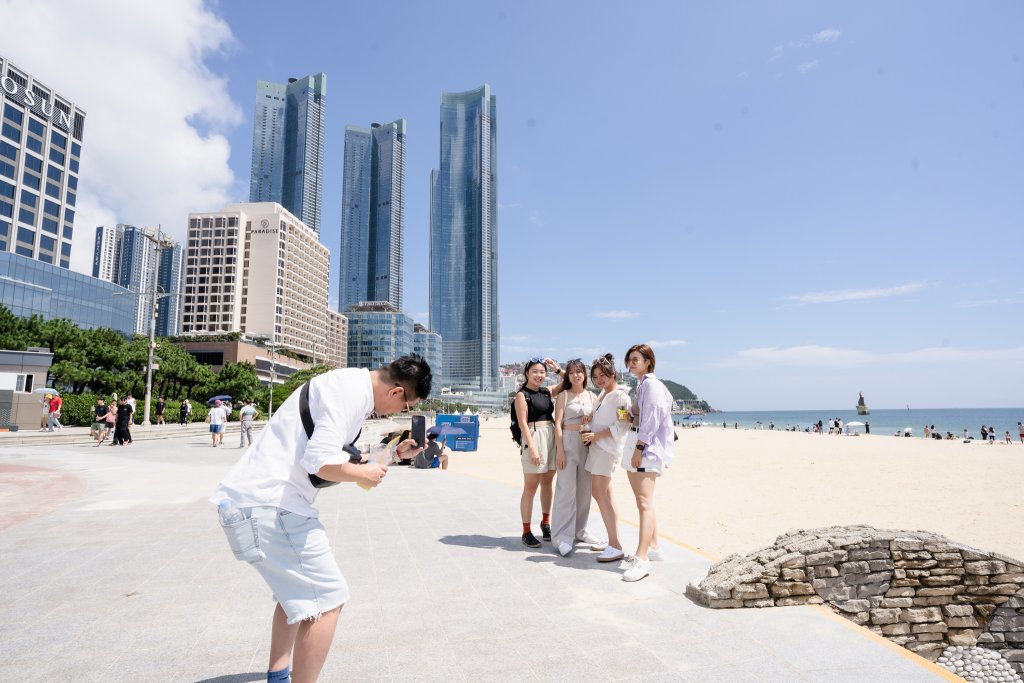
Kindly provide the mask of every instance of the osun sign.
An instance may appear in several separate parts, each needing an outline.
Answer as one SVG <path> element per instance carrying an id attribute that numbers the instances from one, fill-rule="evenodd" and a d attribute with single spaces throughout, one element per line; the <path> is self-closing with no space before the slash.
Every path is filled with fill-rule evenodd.
<path id="1" fill-rule="evenodd" d="M 29 89 L 22 86 L 8 75 L 4 75 L 0 80 L 0 85 L 7 98 L 17 103 L 28 107 L 37 114 L 50 121 L 55 125 L 67 132 L 71 130 L 72 120 L 71 114 L 56 107 L 54 102 L 45 100 Z"/>

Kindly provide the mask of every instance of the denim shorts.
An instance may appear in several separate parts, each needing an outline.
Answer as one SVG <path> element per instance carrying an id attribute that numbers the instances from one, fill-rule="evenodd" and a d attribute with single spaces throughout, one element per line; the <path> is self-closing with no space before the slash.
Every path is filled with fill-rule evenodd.
<path id="1" fill-rule="evenodd" d="M 209 429 L 210 433 L 222 433 L 224 425 L 222 424 L 210 424 Z"/>
<path id="2" fill-rule="evenodd" d="M 281 605 L 290 624 L 309 619 L 318 619 L 322 614 L 338 607 L 349 600 L 348 587 L 335 559 L 324 529 L 318 519 L 306 517 L 274 507 L 254 507 L 241 510 L 246 519 L 231 526 L 222 526 L 236 559 L 249 562 L 261 575 L 273 592 L 273 599 Z"/>

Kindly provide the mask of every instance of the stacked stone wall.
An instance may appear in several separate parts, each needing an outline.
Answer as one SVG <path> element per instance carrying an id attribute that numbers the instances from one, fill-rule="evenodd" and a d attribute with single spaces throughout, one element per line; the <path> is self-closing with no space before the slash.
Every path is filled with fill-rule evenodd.
<path id="1" fill-rule="evenodd" d="M 704 579 L 687 587 L 688 597 L 710 608 L 762 607 L 825 604 L 847 618 L 935 662 L 949 646 L 979 647 L 998 652 L 1018 673 L 1024 673 L 1024 562 L 971 548 L 930 532 L 885 530 L 861 525 L 792 531 L 777 538 L 774 545 L 743 556 L 733 555 L 713 565 Z"/>

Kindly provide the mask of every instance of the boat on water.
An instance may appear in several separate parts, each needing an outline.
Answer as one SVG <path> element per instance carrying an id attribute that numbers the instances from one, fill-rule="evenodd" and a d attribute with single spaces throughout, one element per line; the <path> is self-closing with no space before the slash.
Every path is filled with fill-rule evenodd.
<path id="1" fill-rule="evenodd" d="M 858 402 L 856 406 L 857 414 L 860 415 L 866 415 L 870 414 L 868 407 L 865 402 L 862 391 L 860 392 Z"/>

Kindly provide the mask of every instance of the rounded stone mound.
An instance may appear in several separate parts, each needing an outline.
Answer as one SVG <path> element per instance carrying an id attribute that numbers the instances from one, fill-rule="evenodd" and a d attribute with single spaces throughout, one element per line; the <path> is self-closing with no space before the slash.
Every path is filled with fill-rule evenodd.
<path id="1" fill-rule="evenodd" d="M 869 526 L 843 526 L 790 531 L 778 537 L 773 545 L 743 556 L 734 554 L 713 565 L 705 578 L 688 586 L 685 594 L 697 603 L 712 608 L 762 607 L 825 604 L 845 617 L 935 662 L 951 647 L 987 650 L 1017 674 L 1024 674 L 1024 563 L 993 552 L 984 552 L 931 532 L 876 529 Z M 971 666 L 987 661 L 972 655 Z M 1004 680 L 994 675 L 976 680 Z"/>

